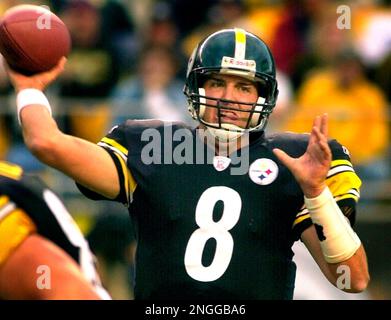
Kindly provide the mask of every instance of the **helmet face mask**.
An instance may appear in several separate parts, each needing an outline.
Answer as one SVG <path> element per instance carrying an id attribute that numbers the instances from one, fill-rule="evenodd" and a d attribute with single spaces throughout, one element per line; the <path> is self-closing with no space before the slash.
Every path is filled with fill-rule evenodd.
<path id="1" fill-rule="evenodd" d="M 214 131 L 219 130 L 232 132 L 235 139 L 245 131 L 259 131 L 264 129 L 268 118 L 274 107 L 278 93 L 275 72 L 274 61 L 268 48 L 264 42 L 254 35 L 241 29 L 226 29 L 213 34 L 200 43 L 193 53 L 189 61 L 184 92 L 188 99 L 190 112 L 193 118 Z M 205 95 L 204 82 L 213 74 L 232 75 L 242 77 L 254 82 L 258 91 L 258 100 L 252 103 L 213 98 Z M 222 122 L 220 117 L 223 110 L 231 110 L 243 113 L 248 113 L 247 123 L 243 128 Z M 211 123 L 204 120 L 205 108 L 217 108 L 217 123 Z M 237 105 L 248 106 L 248 108 L 235 108 L 230 105 Z"/>

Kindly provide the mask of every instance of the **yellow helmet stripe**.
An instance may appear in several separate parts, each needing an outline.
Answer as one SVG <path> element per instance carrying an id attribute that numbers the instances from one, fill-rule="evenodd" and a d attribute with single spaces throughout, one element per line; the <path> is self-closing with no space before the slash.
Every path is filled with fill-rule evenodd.
<path id="1" fill-rule="evenodd" d="M 243 60 L 245 59 L 246 49 L 246 35 L 244 30 L 239 28 L 235 28 L 235 54 L 234 58 L 239 60 Z"/>

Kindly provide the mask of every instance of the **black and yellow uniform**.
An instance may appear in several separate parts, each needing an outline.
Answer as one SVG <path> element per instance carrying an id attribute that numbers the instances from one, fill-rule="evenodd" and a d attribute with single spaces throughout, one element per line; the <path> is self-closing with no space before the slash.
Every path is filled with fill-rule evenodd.
<path id="1" fill-rule="evenodd" d="M 108 294 L 102 287 L 94 265 L 94 258 L 87 243 L 78 227 L 59 198 L 38 178 L 24 174 L 22 168 L 16 165 L 9 163 L 0 161 L 0 267 L 13 252 L 30 234 L 37 233 L 49 240 L 67 252 L 78 265 L 86 278 L 93 286 L 98 294 L 103 298 L 109 298 Z"/>
<path id="2" fill-rule="evenodd" d="M 308 212 L 305 208 L 303 193 L 290 171 L 274 156 L 272 149 L 278 147 L 296 158 L 305 152 L 309 135 L 279 134 L 267 137 L 263 133 L 252 136 L 250 144 L 241 150 L 243 155 L 248 150 L 250 167 L 245 174 L 233 175 L 229 166 L 241 165 L 232 163 L 226 168 L 217 168 L 205 153 L 204 163 L 178 163 L 174 157 L 184 150 L 193 150 L 199 139 L 195 129 L 184 130 L 184 124 L 166 124 L 158 120 L 142 121 L 129 120 L 123 124 L 114 128 L 98 143 L 109 152 L 117 166 L 122 190 L 116 200 L 127 204 L 136 226 L 138 246 L 137 252 L 135 297 L 141 299 L 292 299 L 296 268 L 292 260 L 292 244 L 311 223 Z M 360 179 L 355 175 L 347 151 L 333 139 L 330 143 L 333 156 L 332 166 L 326 182 L 339 204 L 353 222 L 355 212 L 355 204 L 359 196 Z M 152 137 L 157 139 L 159 146 L 155 151 L 153 163 L 149 163 Z M 94 199 L 103 198 L 79 185 L 82 192 Z M 183 147 L 183 140 L 193 144 L 193 149 Z"/>

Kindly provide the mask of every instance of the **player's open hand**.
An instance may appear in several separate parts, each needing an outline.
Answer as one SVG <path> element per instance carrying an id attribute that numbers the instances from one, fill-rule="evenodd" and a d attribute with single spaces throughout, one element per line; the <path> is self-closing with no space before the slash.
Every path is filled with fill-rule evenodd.
<path id="1" fill-rule="evenodd" d="M 10 80 L 14 87 L 16 92 L 24 89 L 29 88 L 37 89 L 42 91 L 49 85 L 61 74 L 64 69 L 67 59 L 63 56 L 59 61 L 57 65 L 51 69 L 51 70 L 29 76 L 24 75 L 10 68 L 4 60 L 6 70 L 9 76 Z"/>
<path id="2" fill-rule="evenodd" d="M 311 198 L 318 196 L 322 192 L 326 185 L 325 180 L 330 167 L 332 155 L 328 142 L 328 121 L 327 114 L 320 116 L 322 117 L 317 116 L 314 121 L 312 130 L 310 136 L 308 146 L 305 153 L 300 158 L 292 158 L 283 151 L 279 149 L 274 149 L 273 151 L 278 158 L 292 173 L 300 185 L 306 197 Z"/>

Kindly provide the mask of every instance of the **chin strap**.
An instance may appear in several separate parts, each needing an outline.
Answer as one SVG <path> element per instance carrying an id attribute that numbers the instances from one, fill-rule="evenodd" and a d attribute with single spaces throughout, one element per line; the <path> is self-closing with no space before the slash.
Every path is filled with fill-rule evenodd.
<path id="1" fill-rule="evenodd" d="M 245 131 L 245 129 L 239 127 L 233 124 L 223 123 L 221 125 L 222 128 L 215 128 L 207 126 L 206 129 L 211 135 L 221 141 L 233 141 L 237 139 L 243 135 Z M 208 125 L 214 126 L 218 126 L 218 124 L 216 123 L 212 123 L 204 122 Z"/>

